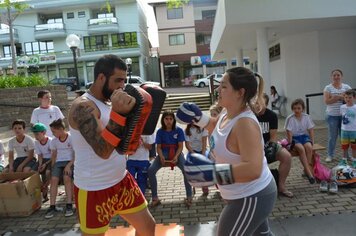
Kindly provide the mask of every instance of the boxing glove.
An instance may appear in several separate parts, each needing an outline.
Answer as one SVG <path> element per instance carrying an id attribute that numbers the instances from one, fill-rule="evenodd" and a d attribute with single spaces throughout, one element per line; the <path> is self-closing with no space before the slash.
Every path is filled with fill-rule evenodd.
<path id="1" fill-rule="evenodd" d="M 232 172 L 232 166 L 229 164 L 216 164 L 207 158 L 203 155 L 197 153 L 193 153 L 187 157 L 184 167 L 185 175 L 189 183 L 194 187 L 206 187 L 214 185 L 214 184 L 225 185 L 234 183 Z"/>
<path id="2" fill-rule="evenodd" d="M 181 123 L 182 124 L 189 124 L 193 123 L 203 128 L 207 126 L 209 122 L 209 118 L 210 119 L 208 115 L 202 113 L 201 109 L 194 103 L 183 102 L 180 106 L 177 111 L 176 116 L 177 122 Z"/>

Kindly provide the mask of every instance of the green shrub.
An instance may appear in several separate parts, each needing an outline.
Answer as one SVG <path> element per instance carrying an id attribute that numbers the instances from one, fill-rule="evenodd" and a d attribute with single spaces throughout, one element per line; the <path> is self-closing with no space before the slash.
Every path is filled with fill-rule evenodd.
<path id="1" fill-rule="evenodd" d="M 16 75 L 12 76 L 1 76 L 0 79 L 0 88 L 8 88 L 27 87 L 35 87 L 44 86 L 48 85 L 48 80 L 43 77 L 39 75 L 32 75 L 27 77 L 25 76 L 20 75 L 14 76 Z"/>

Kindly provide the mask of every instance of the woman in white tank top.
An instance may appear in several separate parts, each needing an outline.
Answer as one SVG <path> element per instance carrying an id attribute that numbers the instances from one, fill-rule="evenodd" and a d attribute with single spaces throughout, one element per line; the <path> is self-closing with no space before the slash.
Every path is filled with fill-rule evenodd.
<path id="1" fill-rule="evenodd" d="M 276 185 L 268 167 L 266 159 L 264 156 L 264 146 L 262 134 L 259 124 L 253 112 L 255 106 L 252 101 L 264 104 L 262 96 L 263 92 L 263 81 L 262 77 L 243 67 L 238 67 L 227 70 L 218 89 L 218 104 L 225 108 L 218 119 L 211 118 L 207 127 L 208 131 L 212 134 L 210 138 L 211 152 L 217 163 L 227 163 L 233 165 L 233 176 L 235 184 L 221 185 L 219 187 L 222 197 L 228 202 L 220 215 L 218 227 L 218 235 L 273 235 L 268 224 L 268 216 L 272 211 L 276 199 L 277 191 Z"/>

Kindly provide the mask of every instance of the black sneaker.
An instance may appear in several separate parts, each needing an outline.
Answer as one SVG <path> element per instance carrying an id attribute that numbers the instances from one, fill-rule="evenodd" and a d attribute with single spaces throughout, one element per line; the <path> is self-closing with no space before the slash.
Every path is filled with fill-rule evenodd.
<path id="1" fill-rule="evenodd" d="M 61 209 L 53 206 L 50 206 L 46 212 L 45 217 L 45 219 L 49 219 L 53 217 L 54 217 L 54 216 L 57 212 L 61 212 Z"/>
<path id="2" fill-rule="evenodd" d="M 308 177 L 309 183 L 311 184 L 315 184 L 316 181 L 314 177 Z"/>
<path id="3" fill-rule="evenodd" d="M 65 213 L 65 217 L 69 217 L 73 215 L 74 213 L 73 209 L 71 204 L 67 204 L 66 206 Z"/>

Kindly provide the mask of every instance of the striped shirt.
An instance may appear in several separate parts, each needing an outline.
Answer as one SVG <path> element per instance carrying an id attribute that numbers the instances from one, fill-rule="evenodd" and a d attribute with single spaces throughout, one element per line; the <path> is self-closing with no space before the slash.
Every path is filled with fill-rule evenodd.
<path id="1" fill-rule="evenodd" d="M 331 104 L 327 104 L 326 109 L 326 114 L 332 116 L 341 116 L 340 109 L 340 107 L 343 103 L 344 102 L 340 100 L 336 102 Z M 331 94 L 332 95 L 340 95 L 351 88 L 349 85 L 345 84 L 342 83 L 340 89 L 335 88 L 332 84 L 327 85 L 324 89 L 324 92 L 327 92 Z"/>

